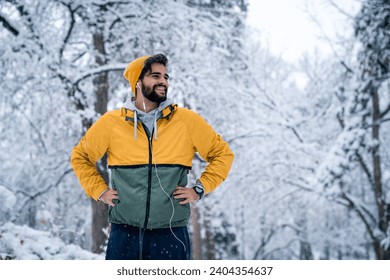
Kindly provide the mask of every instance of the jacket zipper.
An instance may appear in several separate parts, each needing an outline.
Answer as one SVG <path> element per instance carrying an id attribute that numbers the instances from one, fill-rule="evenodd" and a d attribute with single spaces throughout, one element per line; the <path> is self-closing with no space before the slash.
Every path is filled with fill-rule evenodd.
<path id="1" fill-rule="evenodd" d="M 146 229 L 148 224 L 148 221 L 150 213 L 150 204 L 151 197 L 152 177 L 152 169 L 153 165 L 152 162 L 153 158 L 152 149 L 152 142 L 153 130 L 150 136 L 148 130 L 145 126 L 146 125 L 142 124 L 145 131 L 148 137 L 148 148 L 149 154 L 148 173 L 148 187 L 146 203 L 146 210 L 144 224 L 143 228 Z"/>

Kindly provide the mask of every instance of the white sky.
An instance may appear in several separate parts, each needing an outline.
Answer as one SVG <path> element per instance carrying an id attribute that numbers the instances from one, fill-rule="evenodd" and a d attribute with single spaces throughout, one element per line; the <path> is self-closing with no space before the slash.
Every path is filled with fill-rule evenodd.
<path id="1" fill-rule="evenodd" d="M 261 31 L 262 42 L 269 45 L 272 52 L 276 54 L 280 54 L 288 61 L 293 62 L 297 61 L 304 52 L 311 52 L 316 48 L 321 52 L 325 54 L 331 53 L 331 48 L 324 38 L 320 28 L 311 18 L 307 10 L 317 19 L 326 35 L 332 38 L 336 38 L 337 34 L 352 30 L 351 22 L 348 17 L 340 13 L 335 7 L 330 4 L 331 0 L 249 0 L 248 23 Z M 350 15 L 355 15 L 359 7 L 358 0 L 332 0 Z"/>

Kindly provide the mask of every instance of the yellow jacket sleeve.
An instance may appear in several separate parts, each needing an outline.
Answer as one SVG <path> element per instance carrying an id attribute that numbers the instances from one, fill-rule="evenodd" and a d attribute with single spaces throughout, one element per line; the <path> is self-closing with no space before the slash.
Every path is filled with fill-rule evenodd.
<path id="1" fill-rule="evenodd" d="M 96 200 L 98 200 L 100 194 L 109 188 L 103 178 L 97 170 L 96 163 L 108 150 L 111 130 L 115 123 L 114 117 L 110 114 L 106 113 L 91 126 L 82 138 L 77 146 L 72 150 L 71 163 L 72 167 L 78 179 L 86 194 Z"/>
<path id="2" fill-rule="evenodd" d="M 191 123 L 192 140 L 196 150 L 202 158 L 206 160 L 208 163 L 200 178 L 201 183 L 205 189 L 205 193 L 208 193 L 212 191 L 225 180 L 230 170 L 234 157 L 233 153 L 229 147 L 227 142 L 223 140 L 221 136 L 215 132 L 211 126 L 200 116 L 195 113 Z"/>

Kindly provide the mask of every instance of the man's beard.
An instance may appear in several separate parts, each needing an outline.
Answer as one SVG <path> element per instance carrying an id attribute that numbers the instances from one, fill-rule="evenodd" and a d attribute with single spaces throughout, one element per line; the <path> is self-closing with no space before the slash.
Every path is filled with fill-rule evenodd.
<path id="1" fill-rule="evenodd" d="M 166 101 L 167 97 L 167 88 L 165 91 L 165 95 L 159 95 L 155 90 L 156 86 L 157 87 L 162 85 L 156 85 L 152 87 L 154 88 L 147 88 L 142 82 L 142 93 L 144 97 L 150 101 L 154 102 L 159 103 Z"/>

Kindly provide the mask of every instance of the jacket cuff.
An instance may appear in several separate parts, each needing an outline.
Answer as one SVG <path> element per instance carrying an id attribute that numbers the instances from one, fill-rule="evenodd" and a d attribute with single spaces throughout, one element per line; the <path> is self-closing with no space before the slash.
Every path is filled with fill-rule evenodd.
<path id="1" fill-rule="evenodd" d="M 101 201 L 101 196 L 107 191 L 109 190 L 107 189 L 103 191 L 103 193 L 102 191 L 98 197 L 97 201 Z"/>

